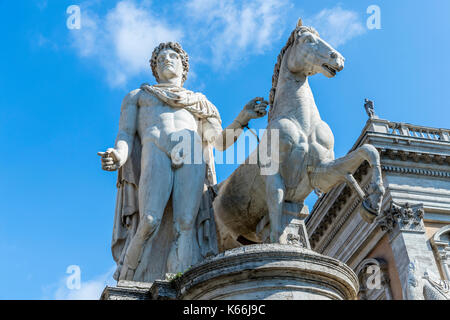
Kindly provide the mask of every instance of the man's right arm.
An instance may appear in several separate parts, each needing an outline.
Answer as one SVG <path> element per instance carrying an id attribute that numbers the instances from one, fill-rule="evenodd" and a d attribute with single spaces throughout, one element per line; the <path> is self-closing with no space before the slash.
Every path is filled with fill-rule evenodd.
<path id="1" fill-rule="evenodd" d="M 140 93 L 140 89 L 136 89 L 128 94 L 123 100 L 121 110 L 119 125 L 119 131 L 116 139 L 115 148 L 119 155 L 119 166 L 122 166 L 127 160 L 132 151 L 134 139 L 137 128 L 137 120 L 138 102 Z"/>
<path id="2" fill-rule="evenodd" d="M 107 149 L 106 152 L 100 152 L 96 153 L 101 157 L 102 166 L 103 170 L 110 171 L 118 170 L 121 166 L 125 164 L 132 150 L 137 124 L 137 113 L 140 88 L 129 93 L 124 99 L 122 103 L 119 126 L 119 131 L 114 148 Z"/>

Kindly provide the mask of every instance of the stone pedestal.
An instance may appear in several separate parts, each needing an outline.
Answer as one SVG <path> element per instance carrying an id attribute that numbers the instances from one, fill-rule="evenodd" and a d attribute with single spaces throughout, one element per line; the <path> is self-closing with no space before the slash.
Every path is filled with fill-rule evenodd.
<path id="1" fill-rule="evenodd" d="M 335 259 L 318 254 L 310 250 L 296 246 L 273 244 L 260 244 L 237 248 L 220 254 L 206 260 L 194 266 L 180 277 L 170 281 L 157 281 L 142 291 L 139 297 L 152 300 L 162 299 L 201 300 L 345 300 L 356 300 L 358 289 L 358 280 L 353 271 L 346 265 Z M 127 292 L 137 291 L 128 283 L 128 289 L 124 286 L 115 288 L 106 287 L 101 299 L 110 299 L 117 296 L 117 291 L 123 290 L 124 296 L 133 296 Z"/>
<path id="2" fill-rule="evenodd" d="M 150 290 L 154 283 L 141 282 L 131 281 L 119 281 L 116 287 L 107 286 L 104 290 L 101 296 L 100 300 L 152 300 L 150 294 Z"/>
<path id="3" fill-rule="evenodd" d="M 281 219 L 281 224 L 283 227 L 283 232 L 280 238 L 280 242 L 283 244 L 287 244 L 302 247 L 307 249 L 311 249 L 304 220 L 309 216 L 309 210 L 307 205 L 288 202 L 283 202 L 283 209 Z M 262 241 L 262 243 L 270 243 L 270 220 L 268 215 L 265 215 L 258 224 L 256 228 L 256 233 Z"/>
<path id="4" fill-rule="evenodd" d="M 178 297 L 174 286 L 174 282 L 165 280 L 157 280 L 152 283 L 150 282 L 122 281 L 119 281 L 116 287 L 111 287 L 107 286 L 104 290 L 101 296 L 100 300 L 174 300 Z"/>

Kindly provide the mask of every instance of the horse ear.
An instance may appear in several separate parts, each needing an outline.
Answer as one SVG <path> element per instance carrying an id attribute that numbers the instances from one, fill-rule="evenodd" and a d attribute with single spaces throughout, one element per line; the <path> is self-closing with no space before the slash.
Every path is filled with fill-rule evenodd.
<path id="1" fill-rule="evenodd" d="M 303 23 L 301 18 L 300 17 L 297 23 L 297 28 L 303 26 Z"/>

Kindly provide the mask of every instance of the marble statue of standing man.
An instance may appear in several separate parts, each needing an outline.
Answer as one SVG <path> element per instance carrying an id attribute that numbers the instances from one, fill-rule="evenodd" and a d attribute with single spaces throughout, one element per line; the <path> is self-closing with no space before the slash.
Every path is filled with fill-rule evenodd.
<path id="1" fill-rule="evenodd" d="M 122 103 L 118 134 L 114 148 L 100 153 L 103 169 L 109 171 L 119 170 L 118 191 L 112 246 L 113 256 L 119 266 L 114 277 L 118 280 L 143 280 L 134 276 L 141 263 L 151 265 L 156 256 L 145 256 L 144 249 L 146 243 L 154 241 L 167 207 L 171 206 L 173 218 L 173 235 L 165 267 L 167 273 L 184 272 L 193 262 L 193 234 L 205 183 L 212 184 L 211 175 L 215 174 L 211 151 L 213 147 L 223 151 L 235 142 L 235 138 L 229 139 L 228 130 L 232 130 L 235 137 L 241 134 L 243 129 L 251 119 L 265 116 L 268 103 L 261 98 L 255 98 L 246 105 L 226 130 L 222 129 L 220 116 L 216 107 L 201 94 L 186 90 L 182 86 L 187 77 L 189 67 L 188 56 L 178 43 L 169 42 L 160 44 L 154 51 L 150 61 L 152 70 L 158 84 L 151 86 L 146 84 L 128 94 Z M 192 150 L 179 150 L 180 137 L 189 139 Z M 194 149 L 202 151 L 203 157 L 198 161 Z"/>

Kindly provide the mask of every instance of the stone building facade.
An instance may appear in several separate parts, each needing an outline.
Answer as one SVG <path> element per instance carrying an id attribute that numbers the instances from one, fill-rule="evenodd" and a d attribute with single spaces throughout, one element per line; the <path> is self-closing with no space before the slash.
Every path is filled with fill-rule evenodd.
<path id="1" fill-rule="evenodd" d="M 381 156 L 381 162 L 386 193 L 383 202 L 382 213 L 373 224 L 369 224 L 360 217 L 359 210 L 361 203 L 355 192 L 344 183 L 318 199 L 307 220 L 307 229 L 312 249 L 317 252 L 337 259 L 345 263 L 355 271 L 360 283 L 359 299 L 377 300 L 426 299 L 449 299 L 450 261 L 450 130 L 433 128 L 387 121 L 370 114 L 370 118 L 367 122 L 351 151 L 364 144 L 370 144 L 376 147 Z M 367 188 L 371 169 L 366 162 L 354 173 L 358 181 Z"/>

